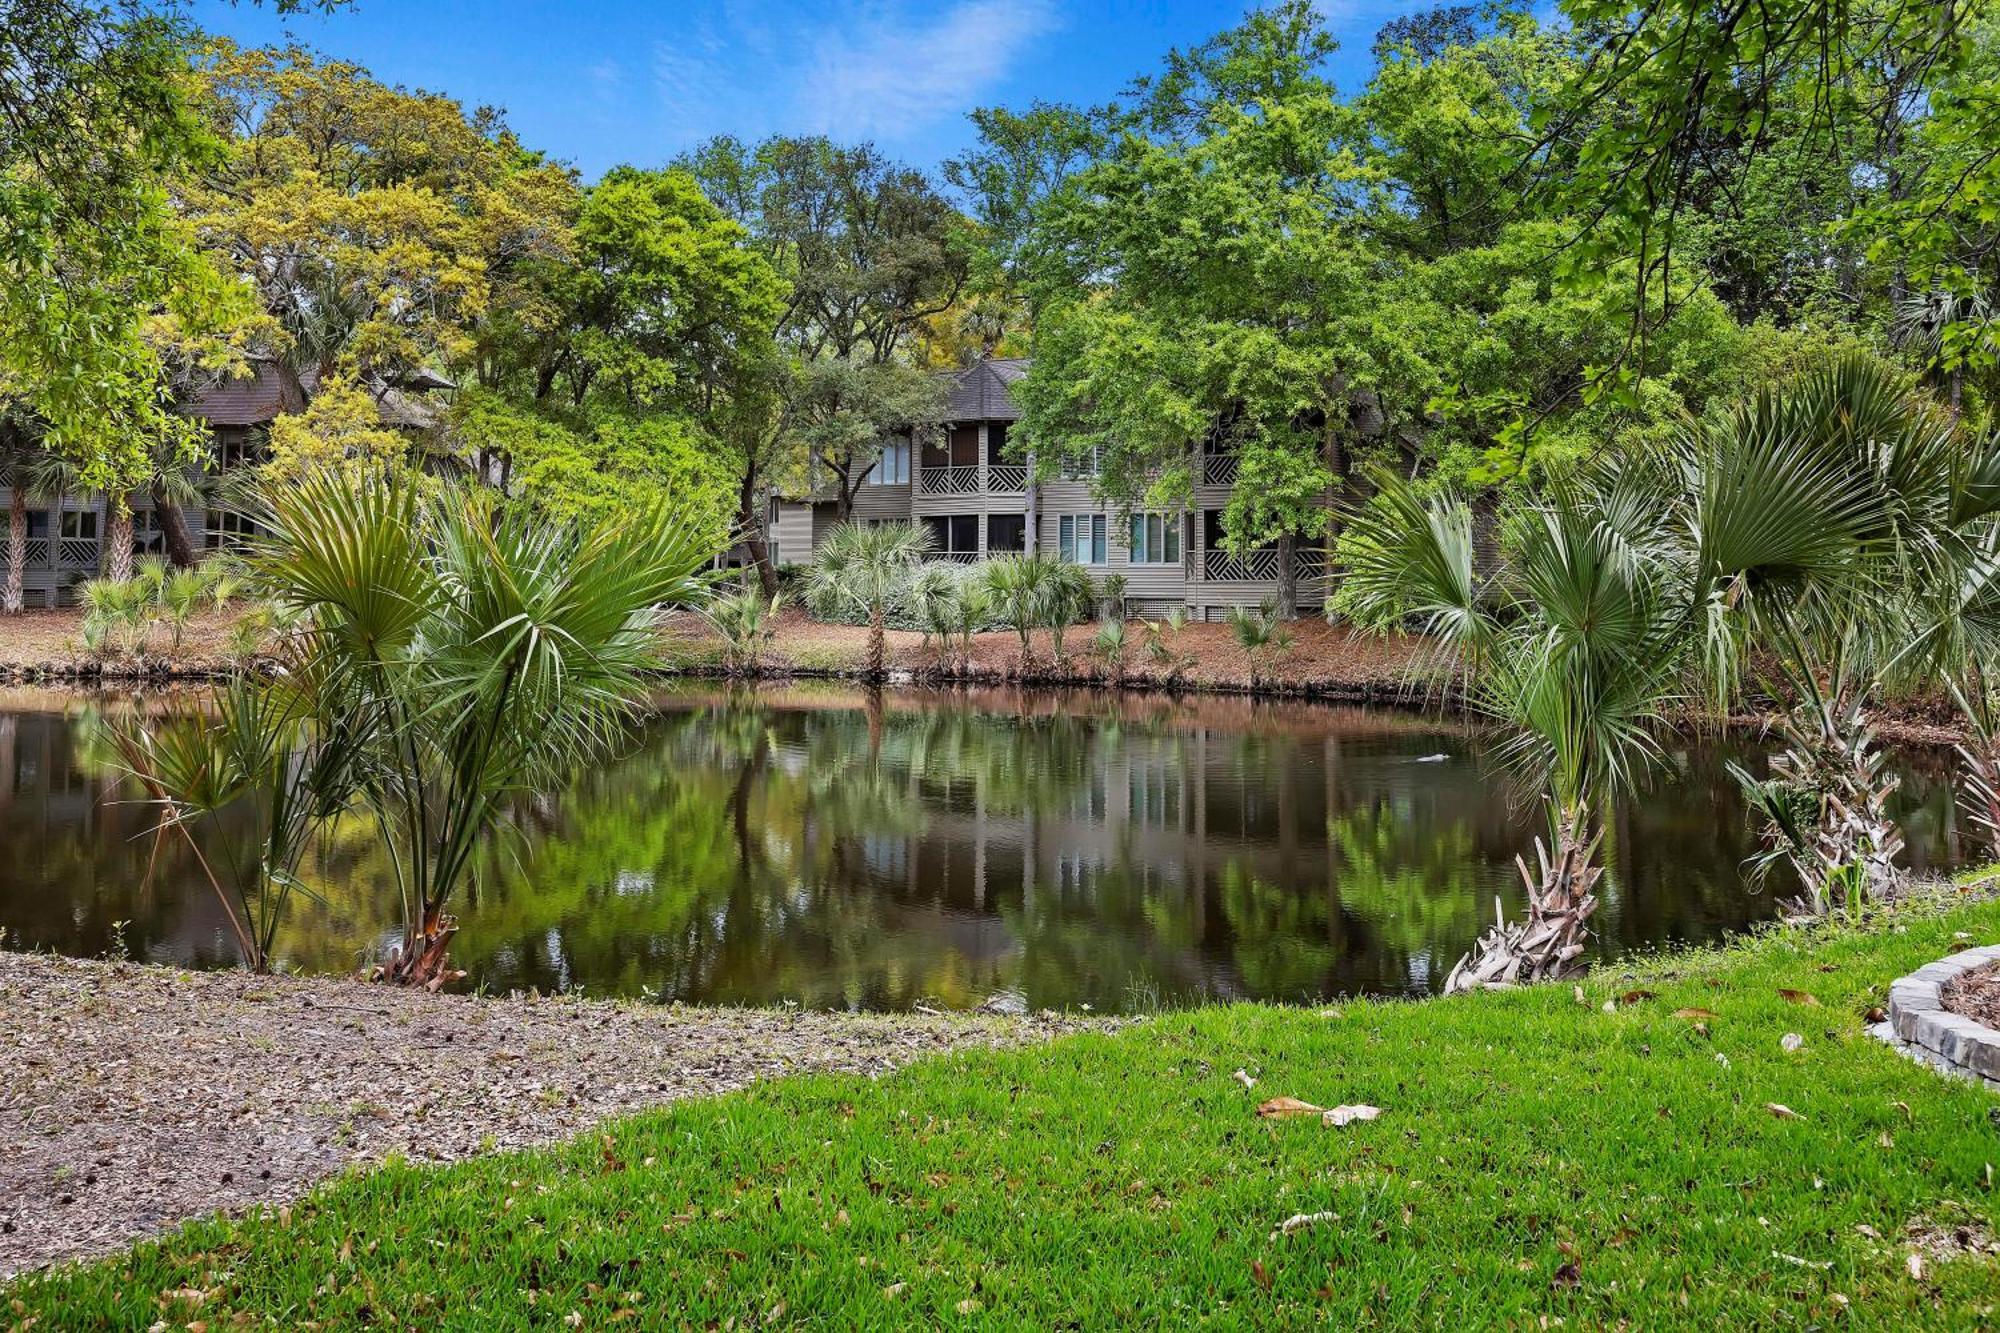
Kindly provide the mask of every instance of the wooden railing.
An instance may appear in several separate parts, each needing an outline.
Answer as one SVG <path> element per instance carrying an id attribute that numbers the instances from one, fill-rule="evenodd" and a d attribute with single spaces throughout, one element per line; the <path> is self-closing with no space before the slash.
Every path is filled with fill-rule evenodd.
<path id="1" fill-rule="evenodd" d="M 953 466 L 940 468 L 924 467 L 920 475 L 920 490 L 922 494 L 933 495 L 977 494 L 979 487 L 979 470 L 977 466 Z"/>
<path id="2" fill-rule="evenodd" d="M 933 551 L 930 558 L 942 561 L 964 564 L 976 563 L 980 558 L 980 553 L 976 551 Z"/>
<path id="3" fill-rule="evenodd" d="M 1280 569 L 1279 554 L 1276 549 L 1262 548 L 1238 557 L 1224 550 L 1210 549 L 1204 553 L 1203 578 L 1218 581 L 1277 581 Z M 1294 553 L 1294 568 L 1296 577 L 1303 579 L 1317 578 L 1324 573 L 1324 552 L 1317 549 L 1303 549 Z"/>
<path id="4" fill-rule="evenodd" d="M 59 540 L 58 561 L 61 567 L 69 569 L 95 569 L 99 561 L 99 542 L 94 539 L 75 539 L 65 538 Z"/>
<path id="5" fill-rule="evenodd" d="M 1029 469 L 1021 465 L 991 464 L 988 468 L 987 490 L 994 492 L 1025 492 Z"/>
<path id="6" fill-rule="evenodd" d="M 25 567 L 31 569 L 46 566 L 51 558 L 51 544 L 48 538 L 27 539 L 25 546 Z"/>
<path id="7" fill-rule="evenodd" d="M 1237 479 L 1239 467 L 1239 457 L 1233 454 L 1205 454 L 1203 461 L 1203 483 L 1210 485 L 1233 485 Z"/>

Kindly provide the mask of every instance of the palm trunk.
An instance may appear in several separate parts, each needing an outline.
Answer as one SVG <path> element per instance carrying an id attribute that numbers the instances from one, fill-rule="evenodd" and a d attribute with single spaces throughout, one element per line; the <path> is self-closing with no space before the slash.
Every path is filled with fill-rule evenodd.
<path id="1" fill-rule="evenodd" d="M 133 516 L 128 497 L 121 493 L 112 495 L 108 502 L 109 518 L 106 538 L 108 546 L 105 556 L 105 565 L 108 577 L 114 581 L 127 581 L 133 576 Z"/>
<path id="2" fill-rule="evenodd" d="M 1594 888 L 1602 871 L 1595 861 L 1603 830 L 1589 830 L 1587 816 L 1579 806 L 1561 811 L 1552 830 L 1553 854 L 1536 838 L 1539 876 L 1519 856 L 1516 861 L 1528 894 L 1528 920 L 1510 925 L 1499 919 L 1454 968 L 1443 989 L 1448 994 L 1560 979 L 1578 969 L 1588 933 L 1586 922 L 1598 906 Z"/>
<path id="3" fill-rule="evenodd" d="M 24 584 L 26 552 L 27 507 L 25 488 L 18 482 L 13 488 L 10 497 L 7 560 L 4 594 L 0 594 L 0 613 L 11 615 L 22 613 L 24 603 Z"/>
<path id="4" fill-rule="evenodd" d="M 192 568 L 197 558 L 184 510 L 168 498 L 164 486 L 156 481 L 151 488 L 152 505 L 163 535 L 166 555 L 175 568 Z"/>
<path id="5" fill-rule="evenodd" d="M 868 674 L 871 679 L 879 681 L 885 674 L 886 660 L 885 607 L 878 601 L 870 607 Z"/>

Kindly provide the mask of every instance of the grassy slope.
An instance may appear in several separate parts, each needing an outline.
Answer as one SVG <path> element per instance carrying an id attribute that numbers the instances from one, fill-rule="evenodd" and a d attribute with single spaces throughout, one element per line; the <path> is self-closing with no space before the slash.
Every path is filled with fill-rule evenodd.
<path id="1" fill-rule="evenodd" d="M 230 1315 L 341 1328 L 395 1317 L 457 1327 L 828 1326 L 1382 1325 L 1455 1328 L 1564 1319 L 1568 1325 L 1975 1327 L 2000 1303 L 2000 1268 L 1978 1256 L 1931 1263 L 1913 1279 L 1902 1237 L 1912 1218 L 1991 1224 L 1990 1163 L 2000 1164 L 1993 1094 L 1934 1076 L 1864 1035 L 1860 1015 L 1897 975 L 1961 946 L 1954 931 L 2000 939 L 2000 903 L 1905 911 L 1889 932 L 1770 936 L 1726 950 L 1670 956 L 1591 980 L 1582 1006 L 1567 986 L 1422 1004 L 1343 1003 L 1340 1016 L 1253 1006 L 1206 1009 L 1028 1051 L 945 1058 L 883 1080 L 807 1078 L 641 1117 L 562 1149 L 433 1169 L 394 1167 L 337 1182 L 284 1218 L 205 1223 L 121 1259 L 21 1282 L 8 1296 L 44 1327 L 230 1325 Z M 1259 1122 L 1255 1101 L 1274 1094 L 1386 1107 L 1380 1121 L 1330 1130 L 1314 1120 Z M 1281 1218 L 1323 1209 L 1339 1218 L 1274 1240 Z M 1607 1015 L 1602 1001 L 1636 985 L 1658 991 Z M 1673 1009 L 1714 1009 L 1707 1039 Z M 1812 992 L 1816 1008 L 1786 1001 L 1779 987 Z M 1253 1094 L 1231 1078 L 1239 1065 L 1261 1078 Z M 1778 1119 L 1765 1103 L 1786 1103 L 1803 1118 Z"/>

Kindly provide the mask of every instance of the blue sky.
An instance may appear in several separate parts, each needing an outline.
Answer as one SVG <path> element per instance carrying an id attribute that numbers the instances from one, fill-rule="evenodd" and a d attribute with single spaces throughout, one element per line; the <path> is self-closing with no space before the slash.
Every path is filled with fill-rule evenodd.
<path id="1" fill-rule="evenodd" d="M 385 81 L 449 94 L 466 103 L 501 105 L 526 144 L 571 162 L 592 178 L 619 162 L 651 167 L 717 132 L 755 139 L 777 132 L 822 132 L 846 140 L 866 139 L 927 170 L 971 141 L 965 113 L 974 106 L 1048 100 L 1096 103 L 1112 97 L 1134 74 L 1153 71 L 1169 46 L 1191 44 L 1241 19 L 1246 0 L 676 0 L 550 3 L 545 0 L 360 0 L 347 12 L 280 19 L 259 7 L 195 0 L 189 11 L 201 26 L 251 44 L 278 41 L 287 33 L 328 54 L 359 61 Z M 1431 7 L 1436 0 L 1320 0 L 1344 48 L 1334 73 L 1343 91 L 1354 91 L 1367 78 L 1373 34 L 1389 16 Z"/>

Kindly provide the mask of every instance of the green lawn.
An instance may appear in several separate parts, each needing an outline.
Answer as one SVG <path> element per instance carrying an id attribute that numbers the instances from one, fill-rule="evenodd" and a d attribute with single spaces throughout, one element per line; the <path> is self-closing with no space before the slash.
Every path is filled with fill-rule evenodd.
<path id="1" fill-rule="evenodd" d="M 884 1080 L 812 1077 L 629 1120 L 564 1148 L 432 1170 L 395 1166 L 337 1182 L 283 1218 L 206 1223 L 116 1260 L 17 1283 L 15 1314 L 54 1328 L 275 1324 L 525 1327 L 1219 1326 L 1566 1326 L 1978 1327 L 2000 1302 L 2000 1269 L 1989 1255 L 1928 1260 L 1913 1277 L 1905 1231 L 1915 1219 L 1981 1232 L 1993 1217 L 2000 1097 L 1929 1073 L 1865 1036 L 1862 1015 L 1895 976 L 1964 945 L 1953 932 L 2000 939 L 2000 904 L 1896 913 L 1889 929 L 1772 935 L 1725 950 L 1664 957 L 1588 981 L 1583 1005 L 1568 986 L 1421 1004 L 1344 1002 L 1333 1013 L 1251 1006 L 1199 1010 L 1035 1049 L 944 1058 Z M 1259 1121 L 1254 1106 L 1271 1094 L 1385 1107 L 1380 1120 L 1333 1130 L 1314 1119 Z M 1287 1216 L 1325 1211 L 1338 1217 L 1274 1238 Z M 1711 1009 L 1707 1036 L 1675 1009 Z M 1260 1080 L 1253 1093 L 1231 1077 L 1242 1066 Z"/>

